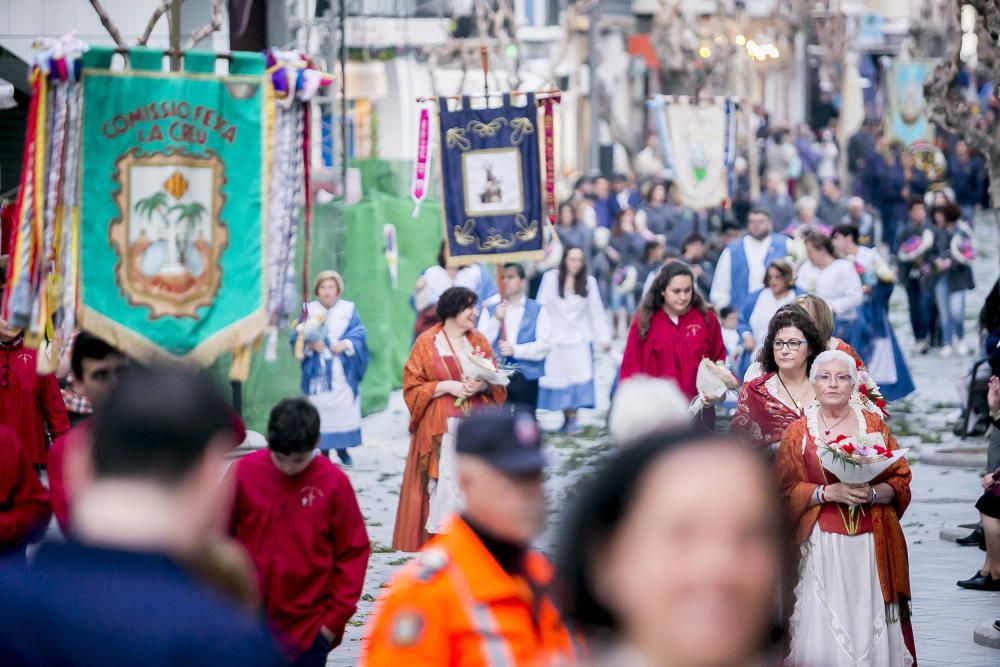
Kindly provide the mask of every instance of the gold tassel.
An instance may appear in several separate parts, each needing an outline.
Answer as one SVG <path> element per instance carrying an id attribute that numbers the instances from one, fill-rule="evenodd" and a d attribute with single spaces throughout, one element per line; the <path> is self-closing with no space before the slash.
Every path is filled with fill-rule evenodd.
<path id="1" fill-rule="evenodd" d="M 247 381 L 249 375 L 252 353 L 251 345 L 246 344 L 236 347 L 233 351 L 233 358 L 229 374 L 230 381 L 243 383 Z"/>

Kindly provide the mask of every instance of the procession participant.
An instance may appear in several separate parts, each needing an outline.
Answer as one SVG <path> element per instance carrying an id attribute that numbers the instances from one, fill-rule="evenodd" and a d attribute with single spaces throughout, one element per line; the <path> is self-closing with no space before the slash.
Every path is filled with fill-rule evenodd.
<path id="1" fill-rule="evenodd" d="M 270 412 L 267 429 L 268 448 L 249 455 L 237 461 L 229 472 L 235 487 L 228 532 L 247 550 L 256 568 L 267 614 L 278 637 L 285 641 L 297 667 L 323 667 L 328 653 L 342 642 L 346 622 L 354 615 L 362 590 L 371 547 L 355 493 L 347 476 L 324 456 L 317 455 L 316 447 L 321 440 L 321 417 L 314 405 L 302 397 L 281 400 Z"/>
<path id="2" fill-rule="evenodd" d="M 547 311 L 550 320 L 552 349 L 546 358 L 544 374 L 539 381 L 539 409 L 562 411 L 565 417 L 560 432 L 578 434 L 582 430 L 576 421 L 579 408 L 593 408 L 595 404 L 593 344 L 597 344 L 605 351 L 610 350 L 610 333 L 596 279 L 587 274 L 582 249 L 575 247 L 566 247 L 559 268 L 545 273 L 536 299 Z"/>
<path id="3" fill-rule="evenodd" d="M 227 455 L 235 443 L 227 404 L 208 377 L 183 367 L 152 369 L 132 367 L 121 379 L 95 420 L 93 445 L 69 450 L 65 470 L 76 491 L 72 517 L 76 541 L 69 543 L 45 543 L 37 552 L 30 567 L 0 568 L 0 653 L 8 664 L 28 665 L 172 667 L 178 665 L 233 665 L 269 667 L 286 664 L 264 624 L 195 580 L 180 563 L 199 551 L 203 543 L 219 533 L 226 508 L 227 486 L 218 484 Z"/>
<path id="4" fill-rule="evenodd" d="M 44 467 L 46 463 L 47 437 L 54 439 L 69 431 L 70 427 L 66 409 L 55 375 L 37 375 L 37 350 L 24 347 L 23 331 L 10 327 L 6 320 L 0 319 L 0 424 L 5 425 L 15 432 L 31 463 L 37 467 Z"/>
<path id="5" fill-rule="evenodd" d="M 966 293 L 975 288 L 975 282 L 971 264 L 975 255 L 974 233 L 968 223 L 960 219 L 961 211 L 958 205 L 950 202 L 942 206 L 932 209 L 932 218 L 935 226 L 934 235 L 934 246 L 932 253 L 935 280 L 933 288 L 940 325 L 942 347 L 940 353 L 942 357 L 950 356 L 953 350 L 959 356 L 966 356 L 971 351 L 963 339 L 965 330 L 964 326 Z"/>
<path id="6" fill-rule="evenodd" d="M 795 543 L 801 545 L 801 562 L 790 624 L 789 664 L 842 666 L 864 664 L 904 667 L 916 662 L 909 606 L 911 597 L 906 543 L 899 521 L 910 501 L 910 468 L 902 458 L 868 484 L 845 484 L 824 468 L 819 456 L 820 448 L 842 436 L 854 443 L 874 439 L 891 451 L 899 448 L 883 420 L 851 403 L 851 396 L 859 381 L 854 360 L 844 353 L 826 351 L 815 359 L 810 376 L 818 400 L 785 432 L 778 452 L 777 469 L 791 515 L 796 522 Z M 851 511 L 857 511 L 857 526 L 850 525 Z"/>
<path id="7" fill-rule="evenodd" d="M 343 465 L 349 466 L 354 463 L 347 449 L 362 444 L 360 395 L 359 388 L 369 362 L 366 330 L 359 317 L 354 303 L 342 298 L 344 285 L 341 275 L 335 271 L 328 270 L 319 272 L 314 281 L 314 295 L 318 298 L 308 303 L 292 336 L 291 342 L 297 358 L 301 360 L 301 389 L 319 410 L 321 417 L 320 451 L 325 455 L 334 449 Z"/>
<path id="8" fill-rule="evenodd" d="M 846 353 L 855 360 L 856 367 L 859 372 L 867 370 L 865 363 L 857 352 L 846 342 L 834 336 L 834 317 L 832 309 L 821 297 L 813 294 L 802 294 L 795 299 L 794 303 L 804 309 L 810 316 L 819 334 L 823 351 L 834 351 L 838 350 Z"/>
<path id="9" fill-rule="evenodd" d="M 929 339 L 932 333 L 932 323 L 934 304 L 932 266 L 934 239 L 934 232 L 927 221 L 926 206 L 922 198 L 915 197 L 910 200 L 907 224 L 900 228 L 894 246 L 898 262 L 899 282 L 905 287 L 908 301 L 910 321 L 915 341 L 914 352 L 921 354 L 926 353 L 929 348 Z"/>
<path id="10" fill-rule="evenodd" d="M 728 245 L 719 258 L 712 281 L 710 300 L 715 307 L 731 306 L 739 310 L 747 298 L 752 286 L 760 284 L 763 280 L 766 273 L 766 268 L 772 260 L 786 258 L 788 238 L 782 234 L 772 233 L 773 229 L 770 213 L 766 210 L 757 208 L 750 211 L 747 220 L 748 233 Z"/>
<path id="11" fill-rule="evenodd" d="M 752 361 L 755 351 L 763 341 L 766 334 L 772 317 L 781 307 L 792 302 L 801 292 L 795 285 L 795 273 L 793 268 L 786 260 L 774 260 L 768 265 L 764 280 L 764 286 L 751 294 L 745 302 L 741 311 L 738 330 L 741 336 L 743 345 L 745 351 L 737 369 L 737 377 L 742 378 Z"/>
<path id="12" fill-rule="evenodd" d="M 551 597 L 554 571 L 543 555 L 529 546 L 541 532 L 546 514 L 543 484 L 545 462 L 538 426 L 530 414 L 484 410 L 461 422 L 457 437 L 459 481 L 466 505 L 461 515 L 450 518 L 446 529 L 423 548 L 421 554 L 393 577 L 368 626 L 368 636 L 360 663 L 363 667 L 437 667 L 445 665 L 543 666 L 576 665 L 575 641 Z"/>
<path id="13" fill-rule="evenodd" d="M 699 393 L 696 384 L 698 365 L 706 357 L 713 362 L 725 361 L 726 353 L 719 321 L 713 312 L 707 308 L 702 297 L 694 288 L 694 277 L 690 268 L 682 262 L 670 262 L 661 270 L 643 301 L 639 312 L 630 329 L 618 378 L 623 382 L 633 375 L 640 374 L 675 380 L 689 401 Z M 700 413 L 700 420 L 703 427 L 711 431 L 714 426 L 714 408 L 710 405 Z"/>
<path id="14" fill-rule="evenodd" d="M 463 286 L 446 290 L 437 303 L 437 315 L 441 322 L 418 336 L 403 370 L 403 396 L 410 413 L 409 431 L 411 436 L 399 498 L 392 545 L 395 550 L 414 552 L 429 539 L 429 534 L 440 532 L 449 510 L 458 505 L 457 484 L 454 471 L 454 437 L 460 418 L 474 408 L 502 403 L 506 397 L 505 388 L 467 375 L 464 370 L 463 358 L 476 351 L 492 356 L 489 341 L 477 331 L 476 294 Z"/>
<path id="15" fill-rule="evenodd" d="M 810 405 L 816 397 L 808 376 L 812 362 L 823 350 L 819 334 L 809 315 L 799 306 L 789 304 L 779 309 L 772 318 L 758 355 L 764 374 L 744 384 L 740 391 L 736 409 L 729 430 L 743 434 L 755 447 L 768 447 L 772 455 L 777 449 L 785 429 L 801 417 L 806 406 Z"/>
<path id="16" fill-rule="evenodd" d="M 832 241 L 828 236 L 818 232 L 812 232 L 804 239 L 808 260 L 798 271 L 796 282 L 799 288 L 823 299 L 833 311 L 835 324 L 835 332 L 837 336 L 850 342 L 858 316 L 858 310 L 864 299 L 863 286 L 854 265 L 850 262 L 836 257 Z"/>
<path id="17" fill-rule="evenodd" d="M 783 513 L 773 480 L 765 465 L 741 443 L 727 436 L 684 432 L 652 434 L 613 453 L 580 491 L 562 530 L 557 563 L 566 612 L 586 632 L 593 665 L 622 667 L 642 665 L 704 667 L 763 665 L 776 653 L 774 595 L 781 577 L 784 546 Z"/>
<path id="18" fill-rule="evenodd" d="M 97 412 L 101 409 L 107 397 L 117 384 L 118 376 L 127 363 L 126 357 L 102 340 L 86 332 L 81 332 L 75 338 L 71 355 L 71 363 L 74 391 L 86 398 Z M 80 443 L 89 441 L 93 428 L 92 418 L 88 418 L 75 425 L 70 431 L 54 439 L 47 456 L 47 468 L 52 510 L 64 536 L 68 534 L 69 512 L 68 493 L 64 483 L 63 464 L 67 449 L 77 447 Z"/>
<path id="19" fill-rule="evenodd" d="M 817 208 L 816 215 L 826 226 L 833 227 L 839 224 L 848 213 L 848 199 L 842 194 L 837 177 L 823 178 L 821 189 L 821 194 Z"/>
<path id="20" fill-rule="evenodd" d="M 838 254 L 854 264 L 862 279 L 866 295 L 859 317 L 859 323 L 866 328 L 866 334 L 860 338 L 862 343 L 867 342 L 867 348 L 859 351 L 868 361 L 867 365 L 874 379 L 879 382 L 881 392 L 888 401 L 901 399 L 916 389 L 889 318 L 889 302 L 894 287 L 895 273 L 876 250 L 860 245 L 860 232 L 855 225 L 843 224 L 835 228 L 832 239 Z"/>
<path id="21" fill-rule="evenodd" d="M 847 213 L 840 219 L 839 224 L 850 225 L 856 226 L 859 231 L 859 243 L 865 247 L 874 247 L 875 223 L 872 214 L 866 210 L 865 200 L 857 196 L 853 196 L 848 200 L 847 207 Z"/>
<path id="22" fill-rule="evenodd" d="M 51 515 L 48 496 L 15 433 L 5 426 L 0 426 L 0 565 L 9 557 L 16 557 L 23 562 L 26 543 L 32 538 L 44 531 Z"/>
<path id="23" fill-rule="evenodd" d="M 507 402 L 515 406 L 524 406 L 534 414 L 538 404 L 539 379 L 544 371 L 544 361 L 551 348 L 549 341 L 551 330 L 547 312 L 536 300 L 528 298 L 525 290 L 527 286 L 526 274 L 523 266 L 516 263 L 506 263 L 503 268 L 504 300 L 498 294 L 487 301 L 479 320 L 478 328 L 492 344 L 494 352 L 516 366 L 516 371 L 511 375 L 507 390 Z"/>
<path id="24" fill-rule="evenodd" d="M 497 286 L 482 264 L 477 264 L 459 267 L 447 265 L 446 242 L 442 241 L 439 248 L 436 264 L 425 270 L 417 280 L 411 302 L 417 315 L 414 327 L 414 339 L 438 322 L 435 307 L 438 300 L 447 289 L 458 286 L 467 288 L 476 293 L 479 300 L 483 301 L 497 292 Z"/>

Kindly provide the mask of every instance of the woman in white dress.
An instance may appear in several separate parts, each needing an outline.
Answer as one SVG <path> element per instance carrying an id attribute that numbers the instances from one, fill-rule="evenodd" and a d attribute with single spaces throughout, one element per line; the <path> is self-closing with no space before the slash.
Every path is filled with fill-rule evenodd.
<path id="1" fill-rule="evenodd" d="M 559 268 L 548 272 L 543 277 L 536 299 L 549 313 L 552 335 L 552 349 L 545 361 L 545 371 L 540 383 L 538 408 L 549 410 L 558 410 L 564 412 L 564 423 L 559 431 L 577 435 L 581 430 L 576 419 L 578 408 L 593 408 L 595 403 L 593 351 L 592 346 L 595 342 L 605 351 L 610 351 L 610 332 L 606 315 L 595 278 L 587 273 L 583 251 L 578 247 L 566 247 Z"/>
<path id="2" fill-rule="evenodd" d="M 737 369 L 737 377 L 742 379 L 753 360 L 754 353 L 766 337 L 771 319 L 782 306 L 793 302 L 801 292 L 795 285 L 795 270 L 786 260 L 773 260 L 766 268 L 763 287 L 749 295 L 741 309 L 738 330 L 744 351 Z"/>
<path id="3" fill-rule="evenodd" d="M 810 374 L 817 400 L 805 409 L 805 415 L 786 429 L 777 455 L 777 471 L 795 527 L 795 543 L 800 545 L 800 560 L 789 631 L 788 665 L 908 667 L 916 662 L 909 606 L 911 596 L 906 543 L 899 521 L 910 501 L 910 469 L 902 457 L 871 482 L 863 484 L 845 484 L 825 468 L 818 454 L 824 445 L 842 438 L 895 450 L 899 447 L 882 419 L 851 402 L 851 395 L 859 381 L 855 361 L 844 352 L 828 351 L 817 356 Z"/>
<path id="4" fill-rule="evenodd" d="M 308 396 L 319 412 L 321 419 L 321 436 L 319 448 L 325 454 L 335 449 L 343 465 L 351 466 L 353 462 L 348 449 L 362 444 L 359 386 L 367 368 L 369 360 L 365 327 L 358 316 L 354 303 L 341 298 L 343 291 L 343 280 L 337 272 L 329 270 L 318 273 L 314 282 L 314 294 L 317 298 L 307 304 L 291 339 L 296 358 L 300 360 L 302 369 L 301 390 Z"/>
<path id="5" fill-rule="evenodd" d="M 851 261 L 836 258 L 835 250 L 831 239 L 822 233 L 812 232 L 804 239 L 808 261 L 799 268 L 796 283 L 799 288 L 824 300 L 832 309 L 835 322 L 834 334 L 839 338 L 849 340 L 852 329 L 858 316 L 858 309 L 864 301 L 863 285 L 857 270 Z"/>

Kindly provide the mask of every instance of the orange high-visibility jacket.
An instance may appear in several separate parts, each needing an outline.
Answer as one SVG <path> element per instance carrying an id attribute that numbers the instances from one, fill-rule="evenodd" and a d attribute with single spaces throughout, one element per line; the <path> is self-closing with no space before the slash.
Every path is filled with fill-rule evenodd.
<path id="1" fill-rule="evenodd" d="M 528 557 L 525 570 L 532 583 L 506 573 L 467 524 L 456 516 L 445 532 L 432 539 L 417 558 L 394 577 L 387 595 L 382 599 L 368 628 L 367 645 L 359 665 L 366 667 L 552 667 L 577 664 L 578 656 L 577 639 L 567 628 L 549 596 L 543 592 L 537 599 L 531 589 L 547 591 L 552 578 L 552 568 L 543 555 L 533 552 Z"/>

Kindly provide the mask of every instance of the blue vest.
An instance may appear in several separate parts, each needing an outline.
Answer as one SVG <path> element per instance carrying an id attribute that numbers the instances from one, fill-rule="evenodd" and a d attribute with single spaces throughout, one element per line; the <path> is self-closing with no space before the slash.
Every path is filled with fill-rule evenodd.
<path id="1" fill-rule="evenodd" d="M 731 291 L 730 306 L 739 311 L 750 292 L 749 279 L 749 266 L 743 243 L 743 237 L 730 243 L 728 247 L 731 259 Z M 784 259 L 787 255 L 787 244 L 788 238 L 782 234 L 772 234 L 771 243 L 764 260 L 765 267 L 774 259 Z"/>
<path id="2" fill-rule="evenodd" d="M 536 329 L 537 319 L 542 306 L 534 299 L 526 298 L 524 309 L 524 313 L 516 339 L 517 345 L 536 341 Z M 544 360 L 538 361 L 514 358 L 510 360 L 517 364 L 518 370 L 526 380 L 538 380 L 544 373 Z M 495 317 L 495 311 L 499 303 L 486 308 L 492 317 Z M 499 332 L 492 344 L 496 351 L 498 348 L 500 338 Z"/>

